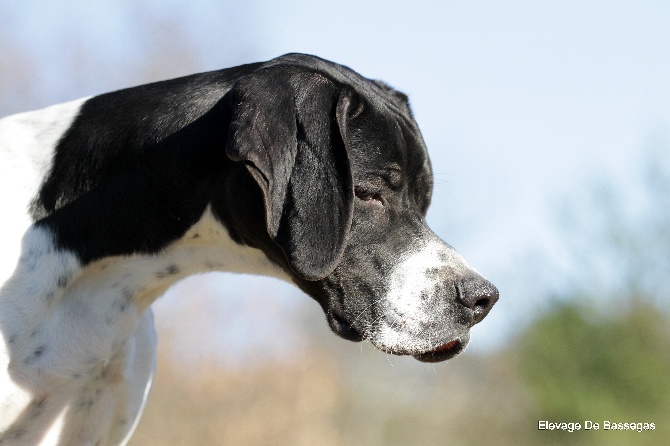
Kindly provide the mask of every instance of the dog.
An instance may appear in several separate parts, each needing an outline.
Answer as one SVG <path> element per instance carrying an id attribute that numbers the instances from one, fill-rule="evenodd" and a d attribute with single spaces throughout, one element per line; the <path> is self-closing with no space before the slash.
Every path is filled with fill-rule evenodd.
<path id="1" fill-rule="evenodd" d="M 485 317 L 498 298 L 498 290 L 426 226 L 425 217 L 431 199 L 433 178 L 429 156 L 406 96 L 382 82 L 365 78 L 348 68 L 310 55 L 288 54 L 272 60 L 140 86 L 0 119 L 0 182 L 3 212 L 0 306 L 0 445 L 64 444 L 91 445 L 125 444 L 135 428 L 150 390 L 156 362 L 156 343 L 151 304 L 178 280 L 198 272 L 221 271 L 270 275 L 293 283 L 319 303 L 333 332 L 350 341 L 367 340 L 384 352 L 435 362 L 453 358 L 467 346 L 470 328 Z"/>

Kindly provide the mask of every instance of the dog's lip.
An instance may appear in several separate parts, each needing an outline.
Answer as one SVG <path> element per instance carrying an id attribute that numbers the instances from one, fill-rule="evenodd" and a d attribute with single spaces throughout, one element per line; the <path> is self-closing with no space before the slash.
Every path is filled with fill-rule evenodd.
<path id="1" fill-rule="evenodd" d="M 410 355 L 419 361 L 432 363 L 444 361 L 451 359 L 461 353 L 465 348 L 469 341 L 469 333 L 466 334 L 439 345 L 433 349 L 418 353 L 400 350 L 375 343 L 374 340 L 370 339 L 376 347 L 385 352 L 393 354 L 406 355 Z M 365 337 L 342 317 L 332 310 L 327 312 L 327 320 L 332 330 L 339 336 L 344 339 L 356 342 L 362 341 Z"/>
<path id="2" fill-rule="evenodd" d="M 467 338 L 456 338 L 439 346 L 434 349 L 418 354 L 413 355 L 414 358 L 423 362 L 439 362 L 451 359 L 461 353 L 466 347 L 468 340 Z"/>
<path id="3" fill-rule="evenodd" d="M 327 317 L 329 324 L 331 328 L 336 334 L 344 339 L 355 342 L 359 342 L 363 340 L 363 335 L 354 328 L 340 316 L 332 311 L 328 311 Z"/>

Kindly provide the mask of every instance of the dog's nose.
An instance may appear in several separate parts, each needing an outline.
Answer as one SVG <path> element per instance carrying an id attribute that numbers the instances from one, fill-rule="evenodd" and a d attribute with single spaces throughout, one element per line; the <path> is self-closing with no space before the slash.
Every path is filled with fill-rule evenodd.
<path id="1" fill-rule="evenodd" d="M 488 314 L 490 310 L 497 301 L 499 297 L 498 289 L 491 283 L 478 275 L 474 274 L 463 278 L 456 285 L 459 301 L 467 308 L 473 312 L 473 325 L 479 323 Z"/>

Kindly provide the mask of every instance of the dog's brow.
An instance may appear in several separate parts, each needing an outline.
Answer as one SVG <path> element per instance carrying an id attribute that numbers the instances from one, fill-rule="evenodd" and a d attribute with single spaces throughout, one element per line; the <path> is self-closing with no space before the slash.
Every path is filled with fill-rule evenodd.
<path id="1" fill-rule="evenodd" d="M 401 167 L 396 163 L 392 163 L 384 169 L 385 178 L 389 183 L 391 187 L 398 187 L 402 182 L 403 177 L 403 173 Z"/>
<path id="2" fill-rule="evenodd" d="M 399 164 L 395 163 L 389 163 L 371 170 L 360 178 L 361 182 L 370 184 L 379 188 L 383 187 L 382 183 L 386 183 L 386 186 L 395 189 L 402 185 L 403 177 L 403 172 Z"/>

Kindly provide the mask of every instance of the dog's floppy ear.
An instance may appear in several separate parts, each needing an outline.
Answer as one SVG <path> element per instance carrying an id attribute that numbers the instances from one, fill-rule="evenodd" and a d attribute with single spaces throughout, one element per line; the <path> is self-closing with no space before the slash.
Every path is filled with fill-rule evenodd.
<path id="1" fill-rule="evenodd" d="M 231 160 L 243 162 L 263 192 L 267 233 L 281 248 L 292 270 L 307 281 L 325 278 L 337 265 L 342 255 L 346 238 L 351 226 L 353 211 L 353 180 L 346 147 L 347 110 L 351 101 L 351 93 L 343 91 L 320 74 L 293 70 L 288 67 L 275 67 L 262 70 L 239 80 L 231 91 L 234 110 L 225 151 Z"/>

